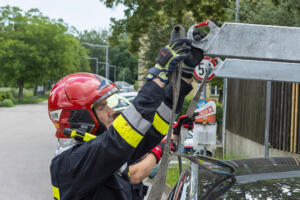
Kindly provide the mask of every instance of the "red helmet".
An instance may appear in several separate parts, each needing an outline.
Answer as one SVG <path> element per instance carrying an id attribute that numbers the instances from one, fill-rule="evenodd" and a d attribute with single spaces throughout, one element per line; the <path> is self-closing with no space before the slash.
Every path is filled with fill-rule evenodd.
<path id="1" fill-rule="evenodd" d="M 57 128 L 56 137 L 61 138 L 68 138 L 63 134 L 64 128 L 76 128 L 97 135 L 105 130 L 106 130 L 105 126 L 101 123 L 95 113 L 93 105 L 98 102 L 108 97 L 118 91 L 118 89 L 114 83 L 98 75 L 90 73 L 74 73 L 63 78 L 55 84 L 50 93 L 48 101 L 48 111 L 50 118 L 56 127 Z"/>

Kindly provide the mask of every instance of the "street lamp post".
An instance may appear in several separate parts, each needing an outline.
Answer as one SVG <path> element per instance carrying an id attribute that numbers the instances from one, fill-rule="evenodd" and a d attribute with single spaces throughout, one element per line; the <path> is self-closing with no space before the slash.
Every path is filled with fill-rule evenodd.
<path id="1" fill-rule="evenodd" d="M 106 45 L 95 44 L 84 42 L 82 42 L 82 44 L 93 47 L 96 47 L 105 48 L 106 52 L 106 58 L 105 62 L 106 66 L 106 72 L 105 76 L 108 80 L 109 78 L 109 71 L 108 56 L 108 46 Z"/>

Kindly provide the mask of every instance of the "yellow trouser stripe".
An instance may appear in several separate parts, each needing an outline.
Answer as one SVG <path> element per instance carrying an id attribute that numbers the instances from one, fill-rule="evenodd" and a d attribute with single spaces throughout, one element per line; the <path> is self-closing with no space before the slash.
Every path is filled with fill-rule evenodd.
<path id="1" fill-rule="evenodd" d="M 114 120 L 113 125 L 113 126 L 115 129 L 124 140 L 133 147 L 136 148 L 140 142 L 142 140 L 143 136 L 133 129 L 131 126 L 122 115 L 120 115 Z"/>
<path id="2" fill-rule="evenodd" d="M 53 195 L 55 199 L 60 200 L 59 188 L 54 186 L 52 186 L 53 194 Z"/>
<path id="3" fill-rule="evenodd" d="M 163 135 L 166 135 L 168 131 L 169 127 L 169 124 L 164 121 L 156 112 L 154 118 L 153 123 L 153 127 L 159 132 Z"/>

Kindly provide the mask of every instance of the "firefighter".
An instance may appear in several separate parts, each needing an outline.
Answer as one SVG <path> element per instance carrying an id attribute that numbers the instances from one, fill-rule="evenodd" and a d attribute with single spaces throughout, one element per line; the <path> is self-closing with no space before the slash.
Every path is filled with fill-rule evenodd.
<path id="1" fill-rule="evenodd" d="M 136 195 L 130 181 L 136 177 L 135 172 L 131 177 L 129 170 L 129 165 L 144 156 L 140 163 L 152 160 L 158 161 L 158 153 L 153 152 L 153 148 L 158 144 L 163 147 L 161 141 L 168 131 L 171 116 L 172 100 L 172 85 L 164 86 L 168 80 L 168 75 L 174 71 L 178 63 L 183 60 L 183 68 L 180 92 L 176 112 L 180 111 L 184 98 L 192 90 L 191 81 L 193 69 L 203 58 L 202 50 L 191 49 L 189 40 L 179 39 L 170 43 L 160 50 L 155 67 L 151 68 L 147 77 L 147 81 L 141 89 L 132 104 L 114 119 L 115 113 L 107 104 L 107 98 L 119 90 L 116 85 L 99 75 L 88 73 L 77 73 L 66 76 L 56 83 L 50 93 L 48 103 L 48 113 L 57 130 L 55 135 L 58 139 L 58 148 L 50 166 L 52 186 L 54 199 L 61 200 L 92 200 L 105 199 L 109 200 L 120 199 L 143 199 L 143 194 Z M 68 128 L 90 133 L 98 137 L 87 142 L 80 141 L 81 138 L 75 136 L 75 140 L 66 136 L 63 132 Z M 142 165 L 138 169 L 143 169 Z"/>

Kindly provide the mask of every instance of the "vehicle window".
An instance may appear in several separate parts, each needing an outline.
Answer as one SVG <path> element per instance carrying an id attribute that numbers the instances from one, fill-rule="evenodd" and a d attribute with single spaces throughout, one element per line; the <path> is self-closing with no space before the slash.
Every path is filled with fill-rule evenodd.
<path id="1" fill-rule="evenodd" d="M 108 105 L 110 107 L 113 109 L 117 109 L 122 107 L 126 107 L 129 106 L 129 103 L 124 100 L 123 97 L 119 96 L 121 95 L 115 94 L 111 96 L 107 99 Z"/>
<path id="2" fill-rule="evenodd" d="M 229 191 L 225 193 L 222 199 L 245 199 L 249 200 L 260 199 L 265 199 L 270 200 L 274 199 L 278 200 L 295 199 L 300 199 L 300 178 L 287 178 L 283 179 L 278 179 L 259 181 L 252 183 L 245 184 L 239 185 L 234 185 Z"/>
<path id="3" fill-rule="evenodd" d="M 270 200 L 277 199 L 275 200 L 296 199 L 300 199 L 300 178 L 287 178 L 283 179 L 278 179 L 259 181 L 254 182 L 245 184 L 235 184 L 224 194 L 217 199 L 222 200 L 233 200 L 237 199 L 244 200 L 260 200 L 258 199 Z M 211 177 L 207 177 L 204 173 L 201 173 L 202 177 L 203 178 L 199 177 L 199 186 L 200 194 L 199 199 L 203 199 L 206 193 L 212 189 L 221 178 L 222 177 L 215 178 Z M 229 183 L 225 181 L 225 182 L 214 189 L 212 193 L 217 193 L 215 192 L 220 191 Z"/>

